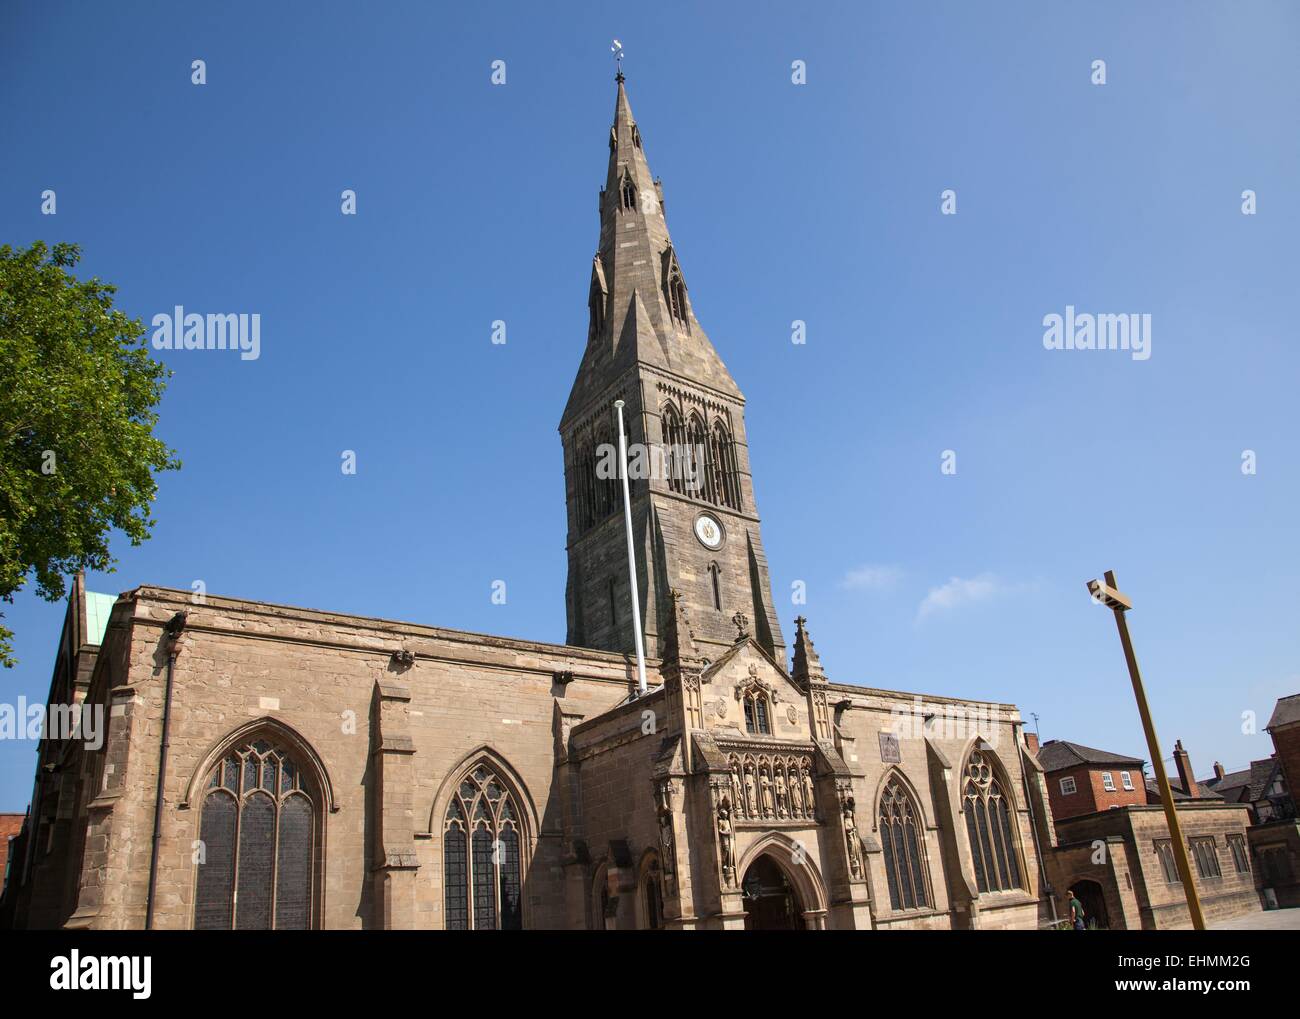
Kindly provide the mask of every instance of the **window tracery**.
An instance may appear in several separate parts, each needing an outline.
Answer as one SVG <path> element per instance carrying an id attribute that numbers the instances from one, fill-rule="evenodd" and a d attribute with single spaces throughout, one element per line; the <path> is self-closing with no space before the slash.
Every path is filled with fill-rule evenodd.
<path id="1" fill-rule="evenodd" d="M 671 397 L 660 406 L 662 442 L 669 489 L 675 493 L 692 496 L 702 501 L 737 510 L 743 510 L 743 503 L 737 445 L 732 430 L 728 411 L 720 405 L 674 389 Z"/>
<path id="2" fill-rule="evenodd" d="M 621 477 L 618 472 L 617 439 L 607 414 L 602 413 L 574 430 L 569 443 L 573 451 L 573 481 L 575 493 L 575 523 L 579 534 L 584 533 L 606 520 L 622 508 Z"/>
<path id="3" fill-rule="evenodd" d="M 978 889 L 982 892 L 1009 890 L 1022 887 L 1015 833 L 1015 826 L 1007 796 L 995 774 L 986 750 L 972 750 L 966 766 L 964 797 L 967 831 Z"/>
<path id="4" fill-rule="evenodd" d="M 751 734 L 760 735 L 770 735 L 772 731 L 771 726 L 771 705 L 767 693 L 760 689 L 751 689 L 742 695 L 746 731 Z"/>
<path id="5" fill-rule="evenodd" d="M 443 838 L 445 927 L 449 930 L 514 930 L 522 928 L 522 868 L 521 817 L 515 799 L 490 766 L 480 762 L 465 774 L 450 799 L 444 815 Z"/>
<path id="6" fill-rule="evenodd" d="M 291 752 L 263 737 L 230 750 L 212 769 L 205 786 L 199 833 L 201 852 L 195 891 L 195 929 L 307 929 L 312 925 L 314 872 L 313 854 L 320 797 L 300 762 Z"/>
<path id="7" fill-rule="evenodd" d="M 879 835 L 882 846 L 891 905 L 894 911 L 928 907 L 929 902 L 918 812 L 902 782 L 894 777 L 887 785 L 881 797 L 879 817 Z"/>

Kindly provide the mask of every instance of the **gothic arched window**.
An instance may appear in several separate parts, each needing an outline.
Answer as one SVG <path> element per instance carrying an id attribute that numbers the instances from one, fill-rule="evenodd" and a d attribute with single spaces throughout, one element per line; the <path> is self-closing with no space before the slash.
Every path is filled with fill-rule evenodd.
<path id="1" fill-rule="evenodd" d="M 618 472 L 618 448 L 612 425 L 606 422 L 589 422 L 576 430 L 570 440 L 573 453 L 575 504 L 575 522 L 579 535 L 598 525 L 622 507 L 621 476 Z"/>
<path id="2" fill-rule="evenodd" d="M 715 609 L 720 611 L 722 608 L 721 600 L 720 567 L 716 561 L 711 561 L 708 566 L 708 570 L 711 580 L 712 591 Z"/>
<path id="3" fill-rule="evenodd" d="M 890 781 L 881 797 L 879 819 L 879 828 L 891 905 L 894 910 L 902 910 L 927 907 L 929 903 L 926 878 L 921 848 L 920 826 L 917 811 L 902 782 L 895 778 Z"/>
<path id="4" fill-rule="evenodd" d="M 662 429 L 665 452 L 666 471 L 670 490 L 680 494 L 685 492 L 685 482 L 691 467 L 691 462 L 685 427 L 680 414 L 674 404 L 669 403 L 664 406 L 662 414 Z"/>
<path id="5" fill-rule="evenodd" d="M 451 797 L 444 816 L 443 838 L 445 925 L 447 930 L 489 929 L 516 930 L 522 928 L 522 855 L 520 811 L 512 795 L 488 765 L 481 762 L 466 774 Z"/>
<path id="6" fill-rule="evenodd" d="M 733 508 L 740 509 L 739 485 L 735 449 L 730 433 L 723 421 L 719 420 L 714 423 L 711 436 L 711 451 L 710 459 L 714 466 L 713 477 L 714 487 L 710 495 L 712 502 Z"/>
<path id="7" fill-rule="evenodd" d="M 668 247 L 664 255 L 664 288 L 666 300 L 671 317 L 689 331 L 689 324 L 687 294 L 681 270 L 672 247 Z"/>
<path id="8" fill-rule="evenodd" d="M 747 733 L 758 735 L 771 735 L 770 712 L 770 706 L 767 694 L 760 689 L 752 689 L 744 694 L 743 705 Z"/>
<path id="9" fill-rule="evenodd" d="M 691 466 L 690 475 L 691 493 L 705 500 L 714 501 L 716 470 L 711 454 L 708 429 L 698 414 L 692 413 L 686 426 L 687 442 L 690 452 Z"/>
<path id="10" fill-rule="evenodd" d="M 625 172 L 621 179 L 620 186 L 621 208 L 626 211 L 635 211 L 637 207 L 637 190 L 629 174 Z"/>
<path id="11" fill-rule="evenodd" d="M 1008 797 L 1002 787 L 985 752 L 979 749 L 972 751 L 966 767 L 964 802 L 967 831 L 979 892 L 1011 890 L 1022 886 L 1019 867 L 1014 822 Z"/>
<path id="12" fill-rule="evenodd" d="M 314 853 L 319 803 L 313 784 L 294 755 L 264 738 L 229 751 L 212 769 L 202 803 L 199 835 L 201 850 L 195 894 L 194 929 L 307 929 L 313 925 Z"/>

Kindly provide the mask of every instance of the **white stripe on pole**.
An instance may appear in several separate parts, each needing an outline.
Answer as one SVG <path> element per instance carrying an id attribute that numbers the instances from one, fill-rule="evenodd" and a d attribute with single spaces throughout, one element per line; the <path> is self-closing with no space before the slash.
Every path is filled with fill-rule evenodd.
<path id="1" fill-rule="evenodd" d="M 619 448 L 621 469 L 625 527 L 627 543 L 633 621 L 638 670 L 638 696 L 644 696 L 647 691 L 644 648 L 641 624 L 632 521 L 623 414 L 624 400 L 617 400 L 614 405 L 617 411 L 619 432 Z"/>

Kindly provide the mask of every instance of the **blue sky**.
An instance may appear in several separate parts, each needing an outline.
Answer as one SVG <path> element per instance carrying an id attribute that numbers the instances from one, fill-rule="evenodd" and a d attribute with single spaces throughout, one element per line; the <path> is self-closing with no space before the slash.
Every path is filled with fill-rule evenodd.
<path id="1" fill-rule="evenodd" d="M 558 420 L 586 338 L 586 296 L 614 99 L 609 39 L 624 41 L 628 88 L 697 313 L 746 395 L 751 458 L 776 597 L 785 626 L 802 610 L 833 681 L 1015 702 L 1052 736 L 1147 756 L 1110 613 L 1091 604 L 1083 582 L 1112 567 L 1137 604 L 1130 620 L 1166 756 L 1181 737 L 1201 775 L 1269 754 L 1267 734 L 1243 735 L 1243 711 L 1265 722 L 1276 698 L 1300 690 L 1296 286 L 1300 219 L 1300 68 L 1293 57 L 1300 13 L 1290 4 L 660 4 L 613 11 L 607 4 L 375 5 L 96 5 L 7 3 L 0 13 L 0 240 L 79 242 L 83 270 L 119 284 L 119 306 L 146 321 L 171 307 L 262 315 L 260 359 L 215 351 L 162 353 L 173 371 L 159 430 L 186 464 L 162 480 L 154 539 L 136 550 L 119 541 L 120 569 L 88 583 L 111 593 L 150 583 L 347 612 L 554 641 L 564 640 L 565 524 Z M 44 698 L 63 611 L 24 592 L 6 611 L 22 665 L 0 675 L 6 701 Z M 1078 311 L 1152 315 L 1152 355 L 1043 349 L 1043 316 Z M 33 744 L 0 742 L 0 810 L 23 809 L 30 790 Z M 358 215 L 340 215 L 342 189 L 356 189 Z M 940 192 L 957 191 L 957 215 L 940 215 Z M 57 216 L 39 214 L 44 189 L 57 191 Z M 357 475 L 340 473 L 343 449 L 358 452 Z M 208 84 L 191 85 L 192 60 L 206 60 Z M 793 319 L 807 321 L 807 344 L 789 342 Z M 507 84 L 491 85 L 490 63 L 506 60 Z M 807 85 L 790 83 L 793 60 L 807 61 Z M 1241 215 L 1244 189 L 1257 192 L 1258 214 Z M 807 583 L 807 606 L 790 605 L 793 582 Z M 491 604 L 494 579 L 507 580 L 507 604 Z M 507 321 L 508 343 L 490 344 L 495 319 Z M 1090 83 L 1095 59 L 1106 61 L 1107 84 Z M 957 474 L 939 472 L 946 449 L 957 453 Z M 1256 475 L 1240 470 L 1245 449 L 1257 453 Z"/>

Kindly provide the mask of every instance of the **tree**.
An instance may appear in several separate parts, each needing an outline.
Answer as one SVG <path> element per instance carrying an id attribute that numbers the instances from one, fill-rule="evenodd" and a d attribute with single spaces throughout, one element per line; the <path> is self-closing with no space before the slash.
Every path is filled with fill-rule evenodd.
<path id="1" fill-rule="evenodd" d="M 35 243 L 23 251 L 0 245 L 0 598 L 7 602 L 34 576 L 38 595 L 53 602 L 64 597 L 67 576 L 81 570 L 111 571 L 115 563 L 107 544 L 114 528 L 137 546 L 150 535 L 154 523 L 149 510 L 157 492 L 156 473 L 181 467 L 172 450 L 153 434 L 157 406 L 171 372 L 149 356 L 143 324 L 111 306 L 116 288 L 95 278 L 83 282 L 68 272 L 81 258 L 76 245 Z M 0 663 L 13 666 L 12 631 L 0 624 Z"/>

